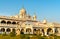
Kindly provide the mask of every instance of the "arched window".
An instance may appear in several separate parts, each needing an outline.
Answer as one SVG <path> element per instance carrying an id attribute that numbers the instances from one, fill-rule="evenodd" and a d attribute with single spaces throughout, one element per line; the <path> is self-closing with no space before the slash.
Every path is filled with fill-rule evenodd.
<path id="1" fill-rule="evenodd" d="M 43 34 L 44 33 L 44 29 L 42 29 Z"/>
<path id="2" fill-rule="evenodd" d="M 16 22 L 12 22 L 12 24 L 16 24 Z"/>
<path id="3" fill-rule="evenodd" d="M 26 32 L 31 32 L 31 30 L 32 29 L 28 28 L 27 27 Z"/>
<path id="4" fill-rule="evenodd" d="M 21 34 L 24 34 L 24 29 L 21 29 Z"/>
<path id="5" fill-rule="evenodd" d="M 15 29 L 12 29 L 13 32 L 15 32 Z"/>
<path id="6" fill-rule="evenodd" d="M 49 31 L 50 33 L 52 29 L 50 28 L 47 29 L 47 33 L 49 36 Z"/>
<path id="7" fill-rule="evenodd" d="M 58 31 L 56 27 L 55 29 L 55 33 L 58 33 Z"/>
<path id="8" fill-rule="evenodd" d="M 7 24 L 11 24 L 11 22 L 9 21 L 7 21 Z"/>
<path id="9" fill-rule="evenodd" d="M 6 21 L 2 20 L 1 23 L 5 23 L 6 25 Z"/>
<path id="10" fill-rule="evenodd" d="M 5 29 L 3 28 L 0 29 L 2 30 L 0 31 L 5 32 Z"/>
<path id="11" fill-rule="evenodd" d="M 36 31 L 36 29 L 33 30 Z"/>
<path id="12" fill-rule="evenodd" d="M 11 31 L 10 28 L 6 28 L 8 29 L 5 31 L 10 32 Z"/>
<path id="13" fill-rule="evenodd" d="M 19 22 L 15 23 L 18 24 L 19 24 Z"/>
<path id="14" fill-rule="evenodd" d="M 53 29 L 49 28 L 48 27 L 47 32 L 49 32 Z"/>

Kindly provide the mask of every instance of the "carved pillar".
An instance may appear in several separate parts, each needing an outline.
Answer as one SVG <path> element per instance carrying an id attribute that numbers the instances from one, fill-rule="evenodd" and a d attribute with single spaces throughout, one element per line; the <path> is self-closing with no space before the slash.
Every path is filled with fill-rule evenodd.
<path id="1" fill-rule="evenodd" d="M 55 32 L 55 28 L 52 28 L 53 32 L 54 35 Z"/>
<path id="2" fill-rule="evenodd" d="M 40 28 L 40 34 L 42 34 L 42 30 Z"/>
<path id="3" fill-rule="evenodd" d="M 1 27 L 0 29 L 0 34 L 1 32 Z"/>
<path id="4" fill-rule="evenodd" d="M 5 33 L 7 29 L 8 28 L 5 28 Z"/>
<path id="5" fill-rule="evenodd" d="M 57 28 L 58 32 L 59 34 L 60 32 L 60 28 Z"/>
<path id="6" fill-rule="evenodd" d="M 11 30 L 12 33 L 12 28 L 10 28 Z"/>
<path id="7" fill-rule="evenodd" d="M 44 32 L 47 37 L 47 28 L 46 29 L 45 27 Z"/>
<path id="8" fill-rule="evenodd" d="M 31 30 L 31 34 L 33 34 L 33 27 Z"/>
<path id="9" fill-rule="evenodd" d="M 24 28 L 24 34 L 26 34 L 26 28 Z"/>
<path id="10" fill-rule="evenodd" d="M 42 37 L 44 34 L 44 29 L 40 29 L 41 31 L 42 36 L 41 34 Z"/>

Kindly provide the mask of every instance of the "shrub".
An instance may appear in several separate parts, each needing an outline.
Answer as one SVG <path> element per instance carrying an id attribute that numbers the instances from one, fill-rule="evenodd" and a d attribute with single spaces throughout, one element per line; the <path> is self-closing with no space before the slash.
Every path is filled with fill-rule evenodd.
<path id="1" fill-rule="evenodd" d="M 41 39 L 44 39 L 44 37 L 41 37 Z"/>
<path id="2" fill-rule="evenodd" d="M 5 31 L 2 35 L 5 36 L 7 35 Z"/>
<path id="3" fill-rule="evenodd" d="M 21 39 L 25 38 L 25 35 L 24 34 L 20 34 Z"/>
<path id="4" fill-rule="evenodd" d="M 13 32 L 10 32 L 10 35 L 11 37 L 16 36 L 16 32 L 15 31 L 11 31 Z"/>
<path id="5" fill-rule="evenodd" d="M 50 34 L 50 36 L 57 36 L 54 34 Z"/>

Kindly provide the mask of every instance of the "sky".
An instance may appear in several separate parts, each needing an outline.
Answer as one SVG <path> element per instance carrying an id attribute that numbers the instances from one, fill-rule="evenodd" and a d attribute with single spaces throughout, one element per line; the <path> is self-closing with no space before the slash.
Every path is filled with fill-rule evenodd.
<path id="1" fill-rule="evenodd" d="M 37 16 L 37 20 L 42 21 L 45 19 L 49 22 L 59 22 L 60 24 L 60 0 L 0 0 L 0 16 L 13 16 L 17 14 L 19 14 L 20 9 L 24 6 L 24 8 L 25 8 L 27 13 L 28 13 L 32 16 L 33 16 L 35 12 Z"/>

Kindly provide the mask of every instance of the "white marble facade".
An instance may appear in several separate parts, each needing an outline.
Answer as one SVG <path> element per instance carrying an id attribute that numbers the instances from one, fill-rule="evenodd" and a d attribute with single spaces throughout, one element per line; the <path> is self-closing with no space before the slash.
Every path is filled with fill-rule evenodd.
<path id="1" fill-rule="evenodd" d="M 25 9 L 23 7 L 19 12 L 19 14 L 14 16 L 0 16 L 0 32 L 2 35 L 4 31 L 5 32 L 8 34 L 14 30 L 16 31 L 17 34 L 18 32 L 17 36 L 19 33 L 24 34 L 41 34 L 43 36 L 44 35 L 48 36 L 48 35 L 57 33 L 59 36 L 60 32 L 60 24 L 58 23 L 52 23 L 54 22 L 50 23 L 46 21 L 48 20 L 44 19 L 43 22 L 38 21 L 37 18 L 36 14 L 35 14 L 32 16 L 31 16 L 28 14 L 27 14 Z"/>

